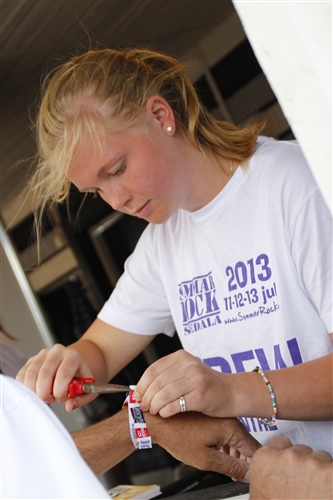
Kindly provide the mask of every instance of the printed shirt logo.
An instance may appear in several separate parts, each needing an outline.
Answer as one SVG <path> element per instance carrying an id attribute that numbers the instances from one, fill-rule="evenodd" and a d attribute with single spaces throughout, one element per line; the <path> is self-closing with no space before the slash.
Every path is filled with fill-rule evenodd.
<path id="1" fill-rule="evenodd" d="M 215 283 L 211 271 L 205 275 L 195 277 L 191 280 L 182 282 L 178 286 L 179 295 L 182 313 L 183 333 L 187 335 L 222 323 L 226 325 L 276 313 L 280 308 L 277 299 L 277 289 L 268 255 L 263 253 L 254 258 L 250 258 L 246 261 L 240 261 L 226 267 L 223 274 L 228 292 L 221 300 L 221 308 L 218 302 Z"/>
<path id="2" fill-rule="evenodd" d="M 216 298 L 216 288 L 211 271 L 208 274 L 196 277 L 189 281 L 184 281 L 178 285 L 179 295 L 182 311 L 182 318 L 184 329 L 184 334 L 187 335 L 195 331 L 212 326 L 221 322 L 220 313 L 220 308 Z"/>
<path id="3" fill-rule="evenodd" d="M 236 322 L 251 321 L 258 317 L 270 315 L 276 313 L 280 308 L 278 300 L 277 288 L 268 254 L 262 253 L 256 257 L 234 263 L 225 267 L 221 278 L 225 281 L 224 291 L 219 302 L 215 283 L 211 272 L 180 283 L 178 289 L 182 313 L 183 333 L 187 335 L 220 324 L 225 328 Z M 288 340 L 283 348 L 279 344 L 272 346 L 273 351 L 269 357 L 263 348 L 232 353 L 226 357 L 218 356 L 202 359 L 203 362 L 212 368 L 225 373 L 242 372 L 246 371 L 245 365 L 250 364 L 254 366 L 258 364 L 265 370 L 285 368 L 291 364 L 296 365 L 303 362 L 297 339 L 293 338 Z M 249 418 L 242 417 L 238 418 L 248 430 L 255 433 L 278 431 L 278 425 L 267 426 L 260 418 Z M 269 366 L 268 359 L 273 357 L 273 366 Z M 289 359 L 284 359 L 285 355 Z"/>

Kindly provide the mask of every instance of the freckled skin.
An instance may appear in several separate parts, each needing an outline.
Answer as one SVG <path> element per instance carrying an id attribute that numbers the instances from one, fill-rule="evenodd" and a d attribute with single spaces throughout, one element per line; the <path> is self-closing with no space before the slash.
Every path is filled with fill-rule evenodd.
<path id="1" fill-rule="evenodd" d="M 163 145 L 159 146 L 153 144 L 148 134 L 142 130 L 133 129 L 110 135 L 107 139 L 105 148 L 99 162 L 95 163 L 96 156 L 94 146 L 88 143 L 79 150 L 68 172 L 68 178 L 80 189 L 98 190 L 100 196 L 116 210 L 132 215 L 148 202 L 149 208 L 144 218 L 151 222 L 161 223 L 168 219 L 181 205 L 180 180 L 175 170 L 176 163 Z M 116 156 L 123 163 L 122 170 L 113 176 L 106 172 L 101 178 L 96 177 L 100 167 L 106 164 Z"/>
<path id="2" fill-rule="evenodd" d="M 102 198 L 116 210 L 145 219 L 150 222 L 159 224 L 164 222 L 180 208 L 190 211 L 197 210 L 213 199 L 229 180 L 222 168 L 216 168 L 208 158 L 192 146 L 186 138 L 177 130 L 174 121 L 171 134 L 166 131 L 165 121 L 148 112 L 142 125 L 108 135 L 101 156 L 91 141 L 85 142 L 78 150 L 68 171 L 68 179 L 81 190 L 97 191 Z M 174 115 L 163 101 L 161 108 Z M 98 174 L 102 166 L 106 166 L 103 176 Z"/>

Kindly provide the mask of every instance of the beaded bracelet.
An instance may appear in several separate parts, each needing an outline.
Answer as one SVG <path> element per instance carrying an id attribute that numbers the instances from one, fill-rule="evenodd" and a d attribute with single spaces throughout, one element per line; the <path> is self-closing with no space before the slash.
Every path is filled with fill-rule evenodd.
<path id="1" fill-rule="evenodd" d="M 152 439 L 147 428 L 145 420 L 142 412 L 139 403 L 137 403 L 133 396 L 136 386 L 131 385 L 130 388 L 131 389 L 125 400 L 123 404 L 123 408 L 128 407 L 129 424 L 130 434 L 135 449 L 145 449 L 152 448 Z"/>
<path id="2" fill-rule="evenodd" d="M 272 419 L 261 418 L 261 419 L 265 424 L 269 426 L 274 425 L 277 417 L 277 407 L 275 395 L 273 391 L 273 389 L 265 373 L 260 367 L 256 367 L 253 371 L 258 372 L 262 377 L 269 391 L 272 402 L 273 414 L 271 418 Z"/>

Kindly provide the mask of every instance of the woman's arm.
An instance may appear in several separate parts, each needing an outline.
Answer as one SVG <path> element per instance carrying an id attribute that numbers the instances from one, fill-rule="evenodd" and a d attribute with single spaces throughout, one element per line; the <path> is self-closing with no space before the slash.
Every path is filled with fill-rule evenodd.
<path id="1" fill-rule="evenodd" d="M 260 375 L 255 372 L 248 372 L 232 374 L 224 374 L 212 369 L 185 351 L 178 351 L 157 361 L 148 368 L 137 385 L 135 397 L 137 401 L 141 401 L 143 411 L 149 411 L 154 414 L 158 413 L 165 418 L 180 412 L 179 397 L 185 396 L 187 410 L 194 411 L 199 411 L 211 416 L 228 417 L 236 417 L 240 416 L 268 418 L 272 417 L 272 406 L 270 394 L 265 383 Z M 266 374 L 273 388 L 276 397 L 278 412 L 278 418 L 296 420 L 330 420 L 333 416 L 333 401 L 332 378 L 333 354 L 329 354 L 323 357 L 295 366 L 278 370 L 267 371 Z"/>

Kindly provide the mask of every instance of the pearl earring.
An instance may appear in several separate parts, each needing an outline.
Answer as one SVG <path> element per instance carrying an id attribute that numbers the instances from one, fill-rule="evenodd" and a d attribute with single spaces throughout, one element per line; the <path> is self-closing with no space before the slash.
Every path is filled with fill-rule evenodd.
<path id="1" fill-rule="evenodd" d="M 169 132 L 173 131 L 172 130 L 172 127 L 170 126 L 169 126 L 165 129 Z"/>

